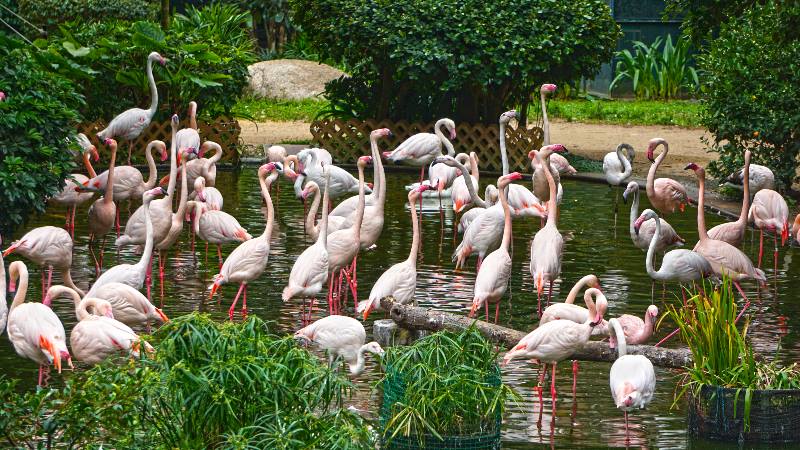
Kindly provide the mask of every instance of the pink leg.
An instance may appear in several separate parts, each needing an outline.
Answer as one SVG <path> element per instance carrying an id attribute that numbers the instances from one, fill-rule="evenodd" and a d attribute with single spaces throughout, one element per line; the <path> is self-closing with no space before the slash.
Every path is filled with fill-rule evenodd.
<path id="1" fill-rule="evenodd" d="M 159 271 L 159 280 L 162 287 L 164 283 L 164 268 L 166 264 L 165 257 L 166 259 L 166 253 L 163 251 L 159 251 L 158 253 Z"/>
<path id="2" fill-rule="evenodd" d="M 245 283 L 241 283 L 238 291 L 229 309 L 229 320 L 233 320 L 234 313 L 236 304 L 238 303 L 238 300 L 243 291 L 245 287 Z"/>
<path id="3" fill-rule="evenodd" d="M 552 366 L 551 388 L 551 396 L 553 405 L 555 405 L 557 400 L 556 385 L 555 386 L 556 376 L 556 367 L 557 363 L 553 363 Z"/>
<path id="4" fill-rule="evenodd" d="M 120 235 L 120 216 L 119 207 L 115 208 L 115 225 L 117 237 L 118 239 Z"/>
<path id="5" fill-rule="evenodd" d="M 100 272 L 100 268 L 98 259 L 97 258 L 93 247 L 94 239 L 94 235 L 90 233 L 90 238 L 88 246 L 93 259 L 95 264 L 96 277 L 99 277 Z"/>
<path id="6" fill-rule="evenodd" d="M 739 282 L 733 281 L 734 286 L 735 286 L 745 301 L 745 305 L 742 308 L 742 309 L 737 316 L 735 320 L 735 324 L 739 320 L 749 306 L 750 302 L 746 296 L 738 283 Z"/>
<path id="7" fill-rule="evenodd" d="M 549 306 L 551 302 L 553 285 L 553 281 L 551 280 L 547 283 L 549 283 L 548 291 L 547 304 Z"/>
<path id="8" fill-rule="evenodd" d="M 210 243 L 206 242 L 205 249 L 205 262 L 207 265 L 208 261 L 208 252 L 209 244 Z"/>
<path id="9" fill-rule="evenodd" d="M 485 310 L 485 320 L 488 324 L 488 301 L 486 301 L 484 302 Z"/>
<path id="10" fill-rule="evenodd" d="M 334 277 L 332 272 L 329 276 L 328 281 L 328 299 L 329 315 L 333 315 L 333 289 Z"/>
<path id="11" fill-rule="evenodd" d="M 773 235 L 774 243 L 774 274 L 775 282 L 777 285 L 778 269 L 778 253 L 777 238 L 777 234 Z M 777 233 L 777 229 L 776 232 Z"/>
<path id="12" fill-rule="evenodd" d="M 499 315 L 499 310 L 500 302 L 499 299 L 496 305 L 496 310 L 494 323 L 496 324 L 498 323 Z"/>
<path id="13" fill-rule="evenodd" d="M 41 365 L 39 366 L 38 381 L 38 386 L 43 387 L 43 383 L 44 367 L 45 366 Z"/>
<path id="14" fill-rule="evenodd" d="M 151 298 L 151 289 L 152 265 L 153 255 L 151 254 L 150 260 L 149 260 L 146 272 L 146 280 L 145 282 L 147 286 L 147 295 L 149 301 Z"/>
<path id="15" fill-rule="evenodd" d="M 219 269 L 221 269 L 223 264 L 223 261 L 221 251 L 221 245 L 219 244 L 217 244 L 217 251 L 218 255 Z"/>
<path id="16" fill-rule="evenodd" d="M 357 299 L 357 290 L 358 286 L 357 277 L 357 266 L 358 254 L 355 255 L 352 265 L 352 279 L 354 307 L 354 314 L 356 313 L 358 308 Z"/>
<path id="17" fill-rule="evenodd" d="M 629 430 L 628 419 L 628 413 L 626 410 L 624 413 L 625 425 L 626 441 L 630 440 L 629 439 L 628 434 Z"/>
<path id="18" fill-rule="evenodd" d="M 71 223 L 70 230 L 71 228 L 71 236 L 74 240 L 75 222 L 75 218 L 76 214 L 77 206 L 76 206 L 72 208 Z"/>
<path id="19" fill-rule="evenodd" d="M 577 377 L 579 370 L 579 364 L 577 360 L 573 360 L 572 366 L 573 376 L 573 383 L 572 387 L 573 397 L 574 399 L 576 397 Z"/>
<path id="20" fill-rule="evenodd" d="M 195 234 L 193 230 L 191 233 L 191 251 L 194 255 L 195 247 Z"/>
<path id="21" fill-rule="evenodd" d="M 760 229 L 760 240 L 759 249 L 758 264 L 758 268 L 760 268 L 762 263 L 763 249 L 763 229 Z"/>
<path id="22" fill-rule="evenodd" d="M 680 330 L 679 328 L 675 329 L 675 330 L 655 344 L 655 348 L 660 346 L 667 341 L 677 334 Z"/>
<path id="23" fill-rule="evenodd" d="M 100 258 L 99 262 L 100 268 L 102 271 L 103 264 L 104 248 L 106 244 L 106 237 L 104 236 L 101 244 L 100 253 Z"/>
<path id="24" fill-rule="evenodd" d="M 242 313 L 243 320 L 246 320 L 247 316 L 247 285 L 245 282 L 244 286 L 243 301 L 243 306 L 241 311 Z"/>
<path id="25" fill-rule="evenodd" d="M 536 389 L 538 395 L 539 405 L 540 406 L 539 411 L 539 417 L 537 422 L 541 427 L 541 423 L 543 412 L 543 386 L 545 373 L 547 369 L 547 364 L 542 363 L 539 368 L 540 375 L 538 385 Z"/>
<path id="26" fill-rule="evenodd" d="M 48 289 L 48 291 L 52 284 L 52 280 L 53 268 L 52 266 L 48 266 L 48 276 L 46 285 L 46 289 Z"/>
<path id="27" fill-rule="evenodd" d="M 45 277 L 45 272 L 46 271 L 42 270 L 41 275 L 41 285 L 42 299 L 44 299 L 46 295 L 47 290 L 46 286 Z"/>
<path id="28" fill-rule="evenodd" d="M 482 262 L 482 258 L 479 256 L 478 255 L 476 266 L 476 272 L 479 272 Z"/>
<path id="29" fill-rule="evenodd" d="M 310 302 L 310 306 L 309 308 L 307 321 L 310 323 L 311 322 L 314 309 L 314 307 L 316 299 L 314 298 L 312 298 Z"/>

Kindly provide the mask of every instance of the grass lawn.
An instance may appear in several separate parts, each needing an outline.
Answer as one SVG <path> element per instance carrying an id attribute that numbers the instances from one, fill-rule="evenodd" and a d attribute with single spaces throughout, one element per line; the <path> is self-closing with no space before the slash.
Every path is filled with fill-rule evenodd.
<path id="1" fill-rule="evenodd" d="M 323 108 L 329 104 L 326 100 L 308 99 L 296 101 L 288 101 L 264 99 L 245 97 L 240 100 L 233 110 L 234 114 L 238 117 L 250 119 L 256 121 L 302 121 L 311 122 Z"/>
<path id="2" fill-rule="evenodd" d="M 671 125 L 690 128 L 701 128 L 700 120 L 701 106 L 697 103 L 686 101 L 672 101 L 668 102 L 639 100 L 635 101 L 617 100 L 551 100 L 548 104 L 548 113 L 551 118 L 556 118 L 572 122 L 603 123 L 625 125 Z"/>

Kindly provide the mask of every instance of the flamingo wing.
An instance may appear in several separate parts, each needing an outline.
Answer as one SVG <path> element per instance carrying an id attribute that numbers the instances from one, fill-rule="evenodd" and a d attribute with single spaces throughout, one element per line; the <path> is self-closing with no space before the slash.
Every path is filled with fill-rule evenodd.
<path id="1" fill-rule="evenodd" d="M 390 154 L 389 159 L 394 162 L 404 161 L 414 164 L 423 165 L 429 163 L 436 155 L 441 153 L 441 141 L 435 134 L 429 133 L 417 133 L 404 141 Z"/>
<path id="2" fill-rule="evenodd" d="M 268 239 L 259 237 L 261 238 L 253 239 L 244 242 L 235 248 L 225 260 L 220 272 L 226 279 L 235 282 L 250 281 L 256 278 L 263 273 L 267 266 L 270 248 Z"/>
<path id="3" fill-rule="evenodd" d="M 656 381 L 655 372 L 652 363 L 645 357 L 641 355 L 625 355 L 618 358 L 612 366 L 609 377 L 612 396 L 617 406 L 626 411 L 635 408 L 642 408 L 648 404 L 652 399 L 655 389 Z M 623 398 L 618 398 L 620 394 L 627 390 L 639 393 L 639 398 L 631 406 L 622 406 Z"/>

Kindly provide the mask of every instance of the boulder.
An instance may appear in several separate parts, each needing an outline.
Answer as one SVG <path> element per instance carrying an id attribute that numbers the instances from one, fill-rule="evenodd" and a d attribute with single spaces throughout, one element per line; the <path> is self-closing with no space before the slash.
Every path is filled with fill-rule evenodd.
<path id="1" fill-rule="evenodd" d="M 318 96 L 324 91 L 325 83 L 346 74 L 333 67 L 313 61 L 285 59 L 258 62 L 248 67 L 250 75 L 249 92 L 256 97 L 268 98 L 282 100 L 299 100 Z"/>

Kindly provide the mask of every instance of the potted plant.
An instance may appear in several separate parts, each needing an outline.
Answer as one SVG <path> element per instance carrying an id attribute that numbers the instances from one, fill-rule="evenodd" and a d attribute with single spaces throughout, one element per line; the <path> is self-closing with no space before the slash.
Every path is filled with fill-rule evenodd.
<path id="1" fill-rule="evenodd" d="M 738 314 L 732 282 L 725 278 L 720 286 L 706 285 L 681 308 L 670 306 L 670 315 L 678 324 L 683 339 L 692 352 L 693 362 L 687 369 L 681 388 L 677 393 L 676 400 L 688 393 L 688 426 L 691 434 L 711 439 L 744 442 L 778 443 L 783 442 L 800 442 L 800 429 L 796 427 L 796 419 L 800 414 L 800 367 L 795 363 L 784 366 L 779 360 L 765 361 L 755 355 L 747 340 L 749 320 L 742 320 L 737 323 Z"/>
<path id="2" fill-rule="evenodd" d="M 410 346 L 389 348 L 383 359 L 385 374 L 378 384 L 383 391 L 383 402 L 380 412 L 380 422 L 382 429 L 382 448 L 476 448 L 499 449 L 502 415 L 507 401 L 518 401 L 520 397 L 512 388 L 502 382 L 499 368 L 496 363 L 497 353 L 477 329 L 471 327 L 459 333 L 444 331 L 426 336 Z"/>

